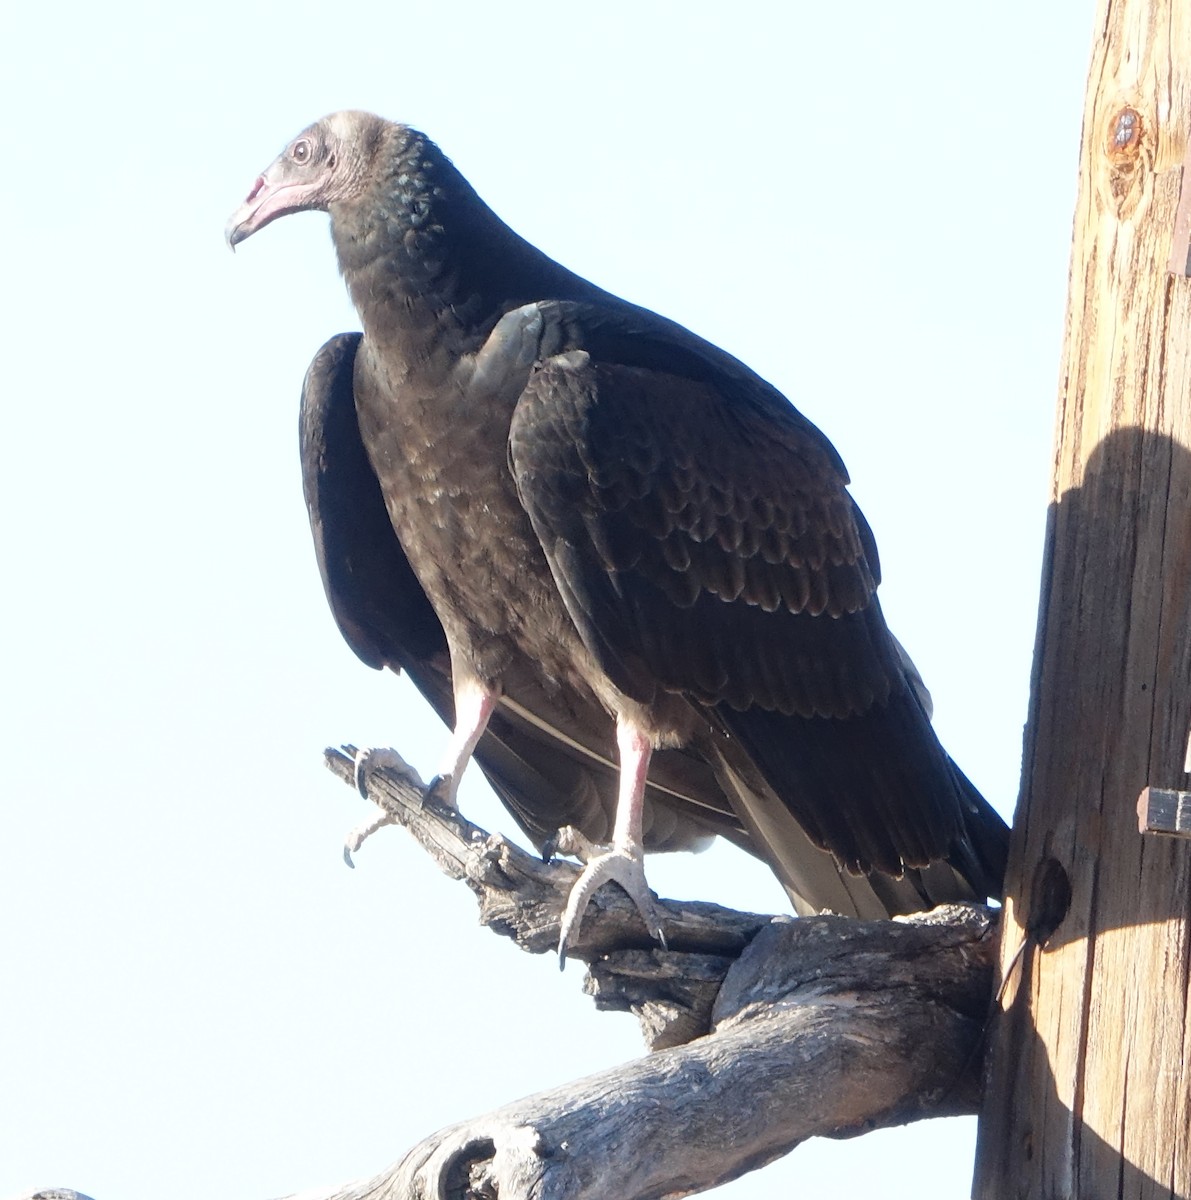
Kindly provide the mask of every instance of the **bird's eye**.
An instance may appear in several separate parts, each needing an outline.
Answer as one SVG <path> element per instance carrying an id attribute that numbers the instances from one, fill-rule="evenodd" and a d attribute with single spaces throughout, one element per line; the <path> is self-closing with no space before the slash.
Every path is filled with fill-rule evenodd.
<path id="1" fill-rule="evenodd" d="M 309 141 L 305 139 L 300 139 L 293 144 L 290 151 L 291 158 L 299 165 L 304 165 L 310 160 L 311 154 L 311 145 Z"/>

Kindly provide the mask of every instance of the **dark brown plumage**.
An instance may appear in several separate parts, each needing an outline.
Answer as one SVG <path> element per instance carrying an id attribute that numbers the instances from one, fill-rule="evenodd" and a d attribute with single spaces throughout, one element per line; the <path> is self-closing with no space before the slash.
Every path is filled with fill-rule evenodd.
<path id="1" fill-rule="evenodd" d="M 667 754 L 681 766 L 682 786 L 649 789 L 644 808 L 668 814 L 676 846 L 725 830 L 768 860 L 803 911 L 825 907 L 870 916 L 998 890 L 1005 857 L 1006 828 L 941 749 L 913 683 L 913 670 L 887 628 L 875 595 L 880 573 L 871 532 L 846 490 L 847 475 L 832 445 L 776 391 L 738 361 L 670 321 L 611 296 L 541 254 L 501 223 L 436 147 L 419 133 L 366 114 L 338 113 L 305 130 L 262 175 L 228 227 L 233 245 L 288 211 L 327 210 L 341 268 L 365 329 L 350 366 L 356 425 L 350 419 L 344 342 L 323 349 L 338 367 L 313 366 L 303 406 L 307 496 L 327 592 L 345 636 L 365 661 L 407 669 L 448 721 L 448 678 L 458 716 L 444 771 L 447 799 L 473 750 L 491 778 L 499 752 L 536 766 L 559 755 L 599 782 L 597 803 L 576 820 L 559 787 L 535 794 L 525 777 L 501 793 L 535 838 L 566 820 L 614 846 L 589 863 L 580 892 L 609 878 L 625 884 L 656 929 L 640 866 L 645 768 L 656 785 Z M 343 474 L 351 500 L 333 512 L 311 458 L 331 408 L 358 448 Z M 612 806 L 608 768 L 614 743 L 622 758 L 618 797 Z M 579 921 L 586 894 L 575 895 L 568 928 Z"/>
<path id="2" fill-rule="evenodd" d="M 330 607 L 344 638 L 361 660 L 372 668 L 405 671 L 447 726 L 454 724 L 451 664 L 445 633 L 393 530 L 379 484 L 361 440 L 354 402 L 353 370 L 361 334 L 332 337 L 313 359 L 302 388 L 300 443 L 304 489 L 318 565 Z M 605 710 L 579 693 L 551 693 L 529 678 L 514 703 L 510 698 L 494 712 L 474 755 L 489 781 L 523 829 L 540 848 L 551 841 L 562 825 L 575 825 L 596 841 L 609 839 L 616 795 L 615 739 Z M 747 846 L 747 839 L 707 764 L 695 755 L 678 749 L 660 751 L 652 762 L 644 834 L 650 850 L 699 849 L 718 833 Z"/>

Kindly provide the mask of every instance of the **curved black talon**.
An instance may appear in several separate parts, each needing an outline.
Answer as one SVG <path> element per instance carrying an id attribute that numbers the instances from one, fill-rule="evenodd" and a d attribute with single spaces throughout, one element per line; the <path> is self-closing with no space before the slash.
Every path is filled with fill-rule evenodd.
<path id="1" fill-rule="evenodd" d="M 370 799 L 367 784 L 367 765 L 370 753 L 367 749 L 356 752 L 354 768 L 354 783 L 359 794 L 365 799 Z"/>

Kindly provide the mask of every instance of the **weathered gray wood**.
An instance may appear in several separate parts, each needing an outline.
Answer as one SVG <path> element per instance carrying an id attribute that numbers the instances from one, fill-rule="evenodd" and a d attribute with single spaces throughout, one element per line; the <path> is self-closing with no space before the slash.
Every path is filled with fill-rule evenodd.
<path id="1" fill-rule="evenodd" d="M 956 905 L 894 921 L 865 922 L 830 916 L 795 919 L 736 913 L 713 905 L 664 902 L 671 950 L 650 947 L 633 904 L 609 887 L 595 899 L 575 951 L 593 966 L 588 985 L 600 1004 L 638 1011 L 654 1046 L 669 1046 L 640 1059 L 525 1099 L 426 1137 L 381 1175 L 333 1188 L 304 1192 L 288 1200 L 594 1200 L 648 1200 L 703 1191 L 766 1164 L 812 1136 L 847 1137 L 920 1118 L 975 1112 L 997 946 L 995 912 L 979 906 Z M 415 836 L 450 876 L 466 881 L 478 897 L 483 921 L 533 953 L 553 948 L 559 921 L 576 867 L 544 863 L 429 800 L 412 771 L 386 768 L 369 775 L 369 792 Z M 350 783 L 351 752 L 327 751 L 328 766 Z M 88 1200 L 69 1191 L 36 1192 L 36 1200 Z M 639 936 L 646 946 L 606 952 L 617 938 Z"/>
<path id="2" fill-rule="evenodd" d="M 26 1193 L 20 1196 L 11 1197 L 10 1200 L 91 1200 L 91 1198 L 75 1190 L 63 1188 L 48 1188 Z"/>
<path id="3" fill-rule="evenodd" d="M 742 913 L 705 902 L 660 901 L 668 949 L 662 950 L 650 937 L 634 905 L 618 887 L 605 887 L 595 896 L 567 956 L 587 962 L 591 972 L 586 987 L 600 1009 L 635 1013 L 651 1050 L 678 1044 L 707 1032 L 713 1000 L 728 969 L 756 933 L 773 919 L 768 915 Z M 513 940 L 531 954 L 556 951 L 561 915 L 580 868 L 568 861 L 545 862 L 499 836 L 493 836 L 431 798 L 413 770 L 403 765 L 369 770 L 367 781 L 370 798 L 413 836 L 448 877 L 465 881 L 478 899 L 480 923 Z M 345 782 L 353 782 L 353 747 L 326 750 L 326 765 Z"/>
<path id="4" fill-rule="evenodd" d="M 1191 1024 L 1187 1021 L 1191 958 L 1191 846 L 1183 839 L 1143 837 L 1136 831 L 1135 800 L 1146 785 L 1169 789 L 1181 783 L 1191 702 L 1191 278 L 1168 270 L 1191 122 L 1191 7 L 1183 0 L 1100 0 L 1086 100 L 1050 514 L 1022 789 L 1008 876 L 1002 963 L 1026 943 L 1020 967 L 1009 980 L 994 1027 L 992 1069 L 980 1130 L 975 1194 L 983 1200 L 1106 1197 L 1153 1198 L 1191 1195 Z"/>
<path id="5" fill-rule="evenodd" d="M 426 1200 L 439 1197 L 514 1200 L 634 1200 L 699 1192 L 768 1163 L 810 1136 L 846 1137 L 919 1118 L 975 1111 L 980 1048 L 995 956 L 992 913 L 982 908 L 958 906 L 899 922 L 861 922 L 832 917 L 775 920 L 761 931 L 727 975 L 710 1035 L 526 1099 L 433 1134 L 381 1175 L 302 1200 Z"/>

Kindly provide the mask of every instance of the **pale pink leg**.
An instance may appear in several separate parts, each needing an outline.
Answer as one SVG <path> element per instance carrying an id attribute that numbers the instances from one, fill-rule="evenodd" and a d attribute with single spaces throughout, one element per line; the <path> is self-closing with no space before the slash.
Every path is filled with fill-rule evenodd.
<path id="1" fill-rule="evenodd" d="M 620 759 L 619 787 L 612 843 L 610 847 L 593 847 L 582 835 L 572 836 L 576 831 L 560 830 L 559 845 L 595 851 L 571 891 L 561 923 L 559 946 L 560 967 L 564 966 L 568 945 L 578 932 L 584 912 L 595 892 L 606 882 L 613 881 L 620 885 L 636 906 L 650 934 L 666 947 L 659 911 L 646 882 L 643 864 L 642 823 L 646 780 L 652 749 L 649 738 L 625 720 L 620 718 L 617 725 L 617 741 Z"/>
<path id="2" fill-rule="evenodd" d="M 458 784 L 464 770 L 482 736 L 499 697 L 497 692 L 487 689 L 474 680 L 466 680 L 457 687 L 455 697 L 456 723 L 438 773 L 428 786 L 434 798 L 455 809 Z M 397 770 L 416 778 L 416 774 L 393 749 L 373 748 L 357 752 L 355 767 L 356 787 L 368 799 L 367 774 L 370 769 L 381 767 Z M 353 866 L 351 855 L 365 840 L 379 829 L 397 820 L 381 808 L 379 814 L 351 832 L 345 842 L 344 857 L 349 866 Z"/>
<path id="3" fill-rule="evenodd" d="M 617 805 L 613 835 L 613 847 L 630 849 L 640 856 L 642 852 L 642 831 L 644 800 L 648 771 L 653 749 L 648 738 L 623 719 L 617 722 L 617 741 L 620 769 Z"/>
<path id="4" fill-rule="evenodd" d="M 437 798 L 452 808 L 457 807 L 456 798 L 459 781 L 481 738 L 499 699 L 498 693 L 473 680 L 465 680 L 455 688 L 455 726 L 446 751 L 440 762 L 440 768 L 431 785 Z"/>

